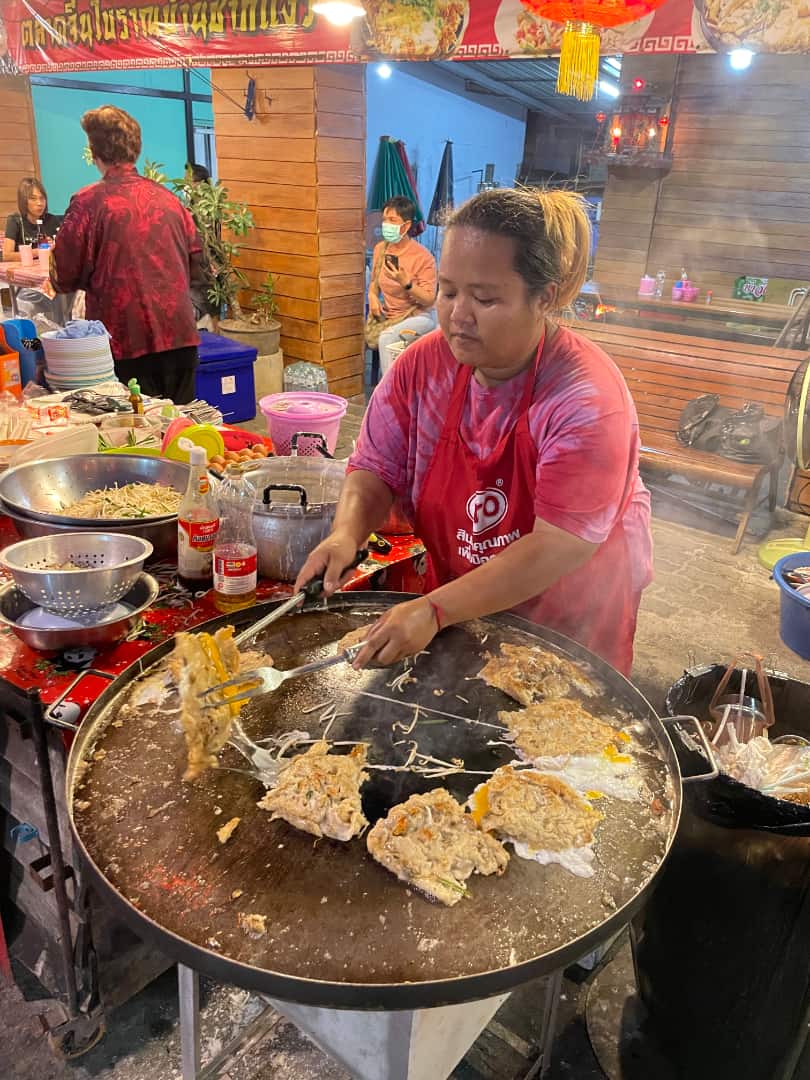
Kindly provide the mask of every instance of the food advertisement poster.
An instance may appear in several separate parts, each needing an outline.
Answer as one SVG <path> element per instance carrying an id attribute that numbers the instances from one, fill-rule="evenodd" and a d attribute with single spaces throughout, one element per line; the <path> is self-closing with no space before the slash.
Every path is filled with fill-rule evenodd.
<path id="1" fill-rule="evenodd" d="M 558 53 L 563 25 L 534 16 L 517 0 L 364 0 L 365 15 L 348 27 L 336 27 L 312 11 L 313 0 L 198 0 L 154 3 L 136 0 L 7 0 L 0 8 L 0 73 L 16 70 L 25 73 L 136 67 L 170 67 L 188 64 L 211 66 L 280 63 L 348 62 L 378 58 L 423 60 L 521 58 Z M 685 53 L 747 46 L 763 52 L 810 52 L 810 13 L 804 0 L 670 0 L 654 13 L 603 33 L 602 53 Z"/>

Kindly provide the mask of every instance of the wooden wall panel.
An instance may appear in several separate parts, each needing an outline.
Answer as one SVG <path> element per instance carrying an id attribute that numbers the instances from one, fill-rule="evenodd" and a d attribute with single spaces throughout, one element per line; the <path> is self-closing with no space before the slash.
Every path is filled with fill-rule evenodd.
<path id="1" fill-rule="evenodd" d="M 215 89 L 228 92 L 214 95 L 222 101 L 217 103 L 217 115 L 229 104 L 234 107 L 230 99 L 243 102 L 248 78 L 253 77 L 256 81 L 257 99 L 261 98 L 265 91 L 270 93 L 284 89 L 311 89 L 314 84 L 314 67 L 254 67 L 250 69 L 230 67 L 212 69 L 211 76 Z"/>
<path id="2" fill-rule="evenodd" d="M 364 304 L 365 99 L 363 67 L 334 65 L 315 68 L 250 68 L 250 76 L 256 77 L 256 118 L 248 122 L 242 111 L 249 69 L 226 68 L 213 72 L 215 123 L 219 171 L 232 196 L 250 205 L 257 226 L 240 242 L 239 264 L 252 288 L 258 287 L 268 271 L 274 274 L 285 362 L 304 360 L 325 364 L 332 390 L 349 395 L 362 392 L 363 358 L 362 323 Z"/>
<path id="3" fill-rule="evenodd" d="M 605 190 L 594 269 L 594 279 L 604 287 L 637 288 L 639 279 L 645 271 L 655 212 L 659 194 L 659 177 L 639 169 L 632 172 L 611 170 Z M 633 78 L 643 77 L 649 85 L 665 88 L 673 83 L 677 58 L 667 56 L 653 57 L 627 57 L 623 61 L 621 80 L 623 90 L 629 94 Z"/>
<path id="4" fill-rule="evenodd" d="M 703 290 L 713 289 L 718 296 L 730 296 L 735 278 L 745 273 L 769 277 L 768 300 L 785 302 L 792 287 L 810 282 L 810 129 L 789 120 L 810 109 L 810 89 L 806 56 L 760 56 L 743 75 L 732 71 L 723 55 L 681 57 L 675 89 L 675 114 L 672 129 L 672 169 L 660 182 L 650 181 L 647 195 L 611 174 L 606 191 L 594 277 L 601 283 L 636 287 L 641 274 L 664 270 L 670 283 L 685 269 Z M 659 59 L 627 58 L 622 75 L 623 83 L 639 74 L 651 84 L 658 79 L 650 66 Z"/>
<path id="5" fill-rule="evenodd" d="M 17 211 L 17 188 L 22 177 L 28 175 L 39 175 L 36 137 L 29 85 L 26 78 L 4 77 L 0 81 L 0 143 L 2 150 L 0 157 L 0 230 L 4 229 L 7 216 Z"/>

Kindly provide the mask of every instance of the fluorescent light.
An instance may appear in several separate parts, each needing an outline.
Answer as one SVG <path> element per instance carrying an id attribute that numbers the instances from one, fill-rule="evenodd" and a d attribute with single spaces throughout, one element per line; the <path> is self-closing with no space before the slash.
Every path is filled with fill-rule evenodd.
<path id="1" fill-rule="evenodd" d="M 621 92 L 618 86 L 614 83 L 604 80 L 600 80 L 599 84 L 599 88 L 602 93 L 604 93 L 613 98 L 618 98 Z"/>
<path id="2" fill-rule="evenodd" d="M 349 0 L 321 0 L 313 5 L 312 9 L 315 14 L 322 15 L 332 24 L 338 26 L 347 26 L 355 19 L 365 15 L 365 11 L 363 7 Z"/>
<path id="3" fill-rule="evenodd" d="M 729 62 L 732 69 L 739 71 L 746 70 L 751 64 L 754 55 L 753 51 L 743 48 L 732 50 L 729 54 Z"/>
<path id="4" fill-rule="evenodd" d="M 390 64 L 384 62 L 376 65 L 376 72 L 380 78 L 387 79 L 392 75 L 393 69 Z"/>

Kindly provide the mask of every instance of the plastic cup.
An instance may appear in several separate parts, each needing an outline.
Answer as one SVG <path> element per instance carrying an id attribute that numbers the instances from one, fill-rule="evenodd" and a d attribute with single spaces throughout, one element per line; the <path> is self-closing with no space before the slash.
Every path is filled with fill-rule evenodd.
<path id="1" fill-rule="evenodd" d="M 33 265 L 33 252 L 32 245 L 28 244 L 21 244 L 19 247 L 19 252 L 21 265 L 26 266 Z"/>

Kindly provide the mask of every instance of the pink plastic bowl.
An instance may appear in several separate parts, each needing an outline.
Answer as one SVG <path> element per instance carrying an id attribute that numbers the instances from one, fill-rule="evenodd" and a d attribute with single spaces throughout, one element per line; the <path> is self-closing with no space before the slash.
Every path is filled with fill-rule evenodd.
<path id="1" fill-rule="evenodd" d="M 287 392 L 269 395 L 260 399 L 259 406 L 267 421 L 269 435 L 274 444 L 276 454 L 288 456 L 291 452 L 290 441 L 296 432 L 316 433 L 323 435 L 330 453 L 334 453 L 339 433 L 341 421 L 347 410 L 348 402 L 340 396 L 325 393 Z M 298 451 L 301 454 L 317 453 L 313 440 L 300 440 Z"/>

